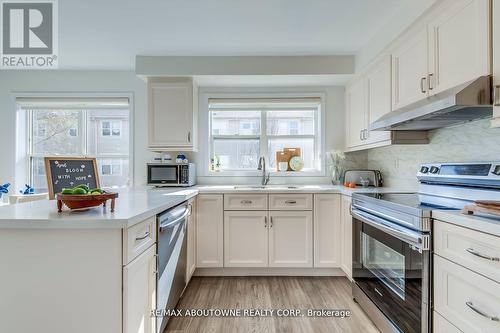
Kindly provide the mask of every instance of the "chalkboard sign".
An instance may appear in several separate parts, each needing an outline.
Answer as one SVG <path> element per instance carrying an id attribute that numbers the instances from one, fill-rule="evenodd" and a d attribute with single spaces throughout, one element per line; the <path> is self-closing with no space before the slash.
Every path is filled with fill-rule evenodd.
<path id="1" fill-rule="evenodd" d="M 45 166 L 49 191 L 49 198 L 54 199 L 56 193 L 60 193 L 63 188 L 71 188 L 78 185 L 85 184 L 90 188 L 99 188 L 99 181 L 96 162 L 95 158 L 60 157 L 59 157 L 45 157 Z"/>

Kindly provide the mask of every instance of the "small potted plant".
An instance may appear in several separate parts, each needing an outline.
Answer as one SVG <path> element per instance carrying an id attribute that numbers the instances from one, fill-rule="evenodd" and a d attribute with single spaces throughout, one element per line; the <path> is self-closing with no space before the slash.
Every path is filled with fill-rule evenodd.
<path id="1" fill-rule="evenodd" d="M 328 166 L 330 172 L 331 180 L 333 185 L 339 185 L 341 182 L 341 178 L 345 167 L 344 164 L 346 157 L 343 151 L 337 150 L 333 150 L 326 153 Z"/>

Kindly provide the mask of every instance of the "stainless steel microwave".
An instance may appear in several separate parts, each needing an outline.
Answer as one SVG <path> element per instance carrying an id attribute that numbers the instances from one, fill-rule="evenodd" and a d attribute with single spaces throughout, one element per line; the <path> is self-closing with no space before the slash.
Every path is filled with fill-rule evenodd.
<path id="1" fill-rule="evenodd" d="M 196 181 L 196 175 L 195 164 L 191 163 L 187 164 L 178 164 L 156 163 L 147 163 L 147 184 L 154 186 L 173 186 L 186 187 L 195 185 Z"/>

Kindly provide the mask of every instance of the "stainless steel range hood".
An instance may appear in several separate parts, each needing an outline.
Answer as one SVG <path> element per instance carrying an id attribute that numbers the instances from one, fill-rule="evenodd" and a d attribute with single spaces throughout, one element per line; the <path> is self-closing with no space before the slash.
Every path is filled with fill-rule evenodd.
<path id="1" fill-rule="evenodd" d="M 491 76 L 484 76 L 477 79 L 434 95 L 425 99 L 391 112 L 370 124 L 370 130 L 392 130 L 399 131 L 428 130 L 440 128 L 483 118 L 487 118 L 492 116 L 491 86 Z"/>

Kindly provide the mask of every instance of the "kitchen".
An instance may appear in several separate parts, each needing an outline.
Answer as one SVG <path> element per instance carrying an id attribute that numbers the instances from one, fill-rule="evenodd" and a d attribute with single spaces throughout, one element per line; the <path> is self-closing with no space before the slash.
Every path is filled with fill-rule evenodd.
<path id="1" fill-rule="evenodd" d="M 286 3 L 274 1 L 255 3 L 235 2 L 192 4 L 175 1 L 123 5 L 121 16 L 140 23 L 130 27 L 110 19 L 117 3 L 111 0 L 94 4 L 51 1 L 54 40 L 50 44 L 60 68 L 5 68 L 0 68 L 0 145 L 4 163 L 0 163 L 0 261 L 5 268 L 0 276 L 0 332 L 231 332 L 235 331 L 310 332 L 500 332 L 500 220 L 498 213 L 500 175 L 500 61 L 500 8 L 495 0 L 381 1 Z M 25 10 L 6 0 L 1 2 L 3 12 Z M 91 28 L 85 21 L 86 14 L 96 22 Z M 32 32 L 43 43 L 47 35 Z M 81 210 L 84 204 L 99 206 Z"/>

